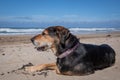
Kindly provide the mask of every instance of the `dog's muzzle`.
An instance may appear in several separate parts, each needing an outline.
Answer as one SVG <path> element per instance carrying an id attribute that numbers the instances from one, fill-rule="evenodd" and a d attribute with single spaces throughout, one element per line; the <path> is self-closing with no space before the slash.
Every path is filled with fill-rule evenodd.
<path id="1" fill-rule="evenodd" d="M 39 51 L 45 51 L 50 48 L 49 47 L 49 46 L 45 44 L 40 46 L 40 44 L 33 38 L 32 37 L 31 41 L 33 44 L 34 46 L 35 44 L 35 49 L 37 49 Z"/>

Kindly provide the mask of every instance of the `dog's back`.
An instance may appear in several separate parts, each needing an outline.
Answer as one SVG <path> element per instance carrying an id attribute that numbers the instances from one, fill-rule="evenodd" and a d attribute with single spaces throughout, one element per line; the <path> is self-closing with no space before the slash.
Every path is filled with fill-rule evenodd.
<path id="1" fill-rule="evenodd" d="M 83 44 L 85 48 L 85 49 L 87 52 L 86 51 L 86 55 L 85 59 L 92 62 L 93 66 L 95 70 L 102 69 L 110 66 L 114 64 L 115 62 L 115 52 L 109 45 L 105 44 L 99 45 L 101 46 L 87 44 Z"/>
<path id="2" fill-rule="evenodd" d="M 94 73 L 95 70 L 98 70 L 103 69 L 107 67 L 112 66 L 115 62 L 115 53 L 114 51 L 109 45 L 105 44 L 99 46 L 99 45 L 86 44 L 80 43 L 80 44 L 76 51 L 72 53 L 73 54 L 61 59 L 57 59 L 57 64 L 59 64 L 59 66 L 58 66 L 61 72 L 67 71 L 71 71 L 75 74 L 84 75 Z"/>

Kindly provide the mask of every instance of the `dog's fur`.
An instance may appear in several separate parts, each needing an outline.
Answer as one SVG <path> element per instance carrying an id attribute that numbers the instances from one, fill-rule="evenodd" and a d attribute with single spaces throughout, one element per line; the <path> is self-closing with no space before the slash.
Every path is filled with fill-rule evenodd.
<path id="1" fill-rule="evenodd" d="M 47 28 L 40 34 L 32 38 L 31 40 L 35 46 L 36 46 L 37 50 L 43 51 L 48 49 L 52 49 L 52 50 L 55 54 L 57 56 L 57 60 L 56 63 L 48 64 L 42 64 L 37 66 L 27 67 L 26 70 L 30 71 L 34 71 L 47 69 L 51 69 L 56 70 L 56 71 L 58 74 L 67 75 L 84 75 L 94 73 L 95 70 L 100 70 L 113 65 L 115 62 L 115 51 L 108 45 L 107 44 L 97 45 L 88 44 L 80 43 L 78 39 L 67 29 L 61 26 L 52 26 Z M 59 54 L 60 55 L 69 49 L 72 49 L 78 42 L 79 44 L 79 46 L 72 52 L 68 55 L 62 58 L 59 58 Z"/>

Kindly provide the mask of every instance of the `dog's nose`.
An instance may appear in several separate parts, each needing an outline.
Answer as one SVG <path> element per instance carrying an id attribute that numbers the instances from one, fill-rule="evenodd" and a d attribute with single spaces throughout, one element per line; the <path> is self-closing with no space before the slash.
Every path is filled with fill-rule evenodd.
<path id="1" fill-rule="evenodd" d="M 33 43 L 34 42 L 34 38 L 31 38 L 31 42 Z"/>

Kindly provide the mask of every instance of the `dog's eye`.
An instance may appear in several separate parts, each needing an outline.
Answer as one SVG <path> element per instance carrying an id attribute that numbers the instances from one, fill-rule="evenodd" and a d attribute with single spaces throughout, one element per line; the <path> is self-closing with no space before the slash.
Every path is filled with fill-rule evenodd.
<path id="1" fill-rule="evenodd" d="M 45 35 L 49 35 L 43 32 L 42 35 L 44 36 Z"/>
<path id="2" fill-rule="evenodd" d="M 42 34 L 43 35 L 45 35 L 44 31 Z"/>

